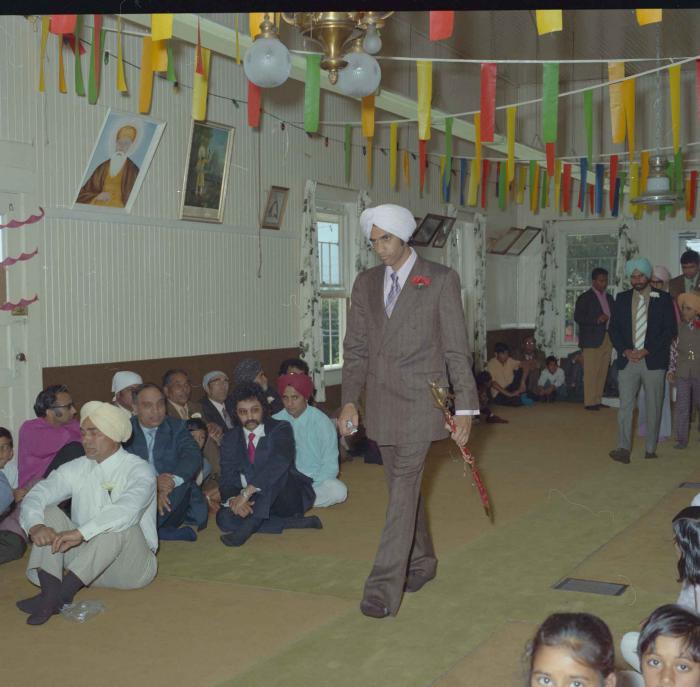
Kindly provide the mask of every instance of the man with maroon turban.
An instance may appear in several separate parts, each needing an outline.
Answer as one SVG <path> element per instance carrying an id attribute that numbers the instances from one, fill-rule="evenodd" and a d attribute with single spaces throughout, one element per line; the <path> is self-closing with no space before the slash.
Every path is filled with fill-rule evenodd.
<path id="1" fill-rule="evenodd" d="M 316 495 L 313 507 L 327 507 L 345 501 L 347 497 L 347 486 L 337 478 L 339 471 L 338 441 L 334 424 L 323 411 L 307 404 L 313 392 L 313 381 L 305 374 L 286 374 L 280 376 L 277 381 L 278 391 L 284 404 L 284 409 L 274 415 L 274 419 L 288 421 L 293 427 L 296 449 L 295 467 L 313 480 L 313 488 Z"/>

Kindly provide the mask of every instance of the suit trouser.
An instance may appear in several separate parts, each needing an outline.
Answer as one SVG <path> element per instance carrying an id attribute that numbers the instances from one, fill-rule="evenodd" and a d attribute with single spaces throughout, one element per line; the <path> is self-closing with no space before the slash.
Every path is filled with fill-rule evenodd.
<path id="1" fill-rule="evenodd" d="M 677 396 L 675 407 L 675 434 L 676 440 L 680 443 L 687 444 L 689 437 L 689 429 L 692 401 L 696 407 L 700 412 L 700 377 L 678 378 L 677 376 L 676 381 Z"/>
<path id="2" fill-rule="evenodd" d="M 584 370 L 583 368 L 584 382 L 584 406 L 594 406 L 600 404 L 604 389 L 611 358 L 612 346 L 609 336 L 606 331 L 602 344 L 596 348 L 583 348 Z"/>
<path id="3" fill-rule="evenodd" d="M 422 442 L 413 444 L 380 446 L 389 493 L 389 499 L 385 523 L 374 564 L 364 588 L 364 598 L 374 597 L 382 601 L 394 616 L 400 605 L 408 572 L 430 577 L 434 576 L 437 564 L 431 536 L 428 529 L 424 506 L 420 491 L 425 459 L 431 442 Z"/>
<path id="4" fill-rule="evenodd" d="M 33 545 L 29 559 L 27 570 L 27 576 L 34 584 L 38 584 L 37 570 L 41 569 L 59 579 L 63 578 L 64 568 L 72 572 L 86 585 L 124 589 L 134 589 L 144 587 L 154 579 L 157 569 L 156 557 L 148 546 L 139 525 L 135 525 L 125 530 L 118 532 L 106 532 L 98 535 L 89 540 L 62 553 L 52 553 L 50 545 L 44 546 Z M 44 524 L 58 532 L 75 529 L 76 526 L 58 507 L 50 506 L 45 510 Z"/>
<path id="5" fill-rule="evenodd" d="M 631 446 L 632 424 L 634 410 L 640 386 L 645 389 L 647 430 L 646 435 L 646 451 L 651 454 L 656 450 L 664 393 L 665 370 L 648 370 L 644 359 L 636 363 L 629 361 L 624 369 L 620 370 L 618 375 L 620 404 L 618 419 L 619 447 L 630 450 Z"/>

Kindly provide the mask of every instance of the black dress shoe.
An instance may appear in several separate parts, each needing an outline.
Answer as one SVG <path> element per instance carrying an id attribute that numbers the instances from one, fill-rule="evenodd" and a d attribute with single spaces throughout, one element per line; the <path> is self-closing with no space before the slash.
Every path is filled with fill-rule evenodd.
<path id="1" fill-rule="evenodd" d="M 618 448 L 609 452 L 609 456 L 614 460 L 626 464 L 630 464 L 630 451 L 626 449 L 622 448 Z"/>
<path id="2" fill-rule="evenodd" d="M 583 406 L 585 410 L 600 410 L 600 407 L 596 406 Z"/>
<path id="3" fill-rule="evenodd" d="M 372 597 L 361 600 L 360 609 L 365 616 L 380 619 L 390 616 L 390 611 L 379 599 Z"/>
<path id="4" fill-rule="evenodd" d="M 409 573 L 404 588 L 405 592 L 410 593 L 418 592 L 426 583 L 434 579 L 435 575 L 429 577 L 418 573 Z"/>
<path id="5" fill-rule="evenodd" d="M 654 459 L 658 458 L 657 454 L 654 452 L 646 452 L 644 458 L 647 459 Z"/>
<path id="6" fill-rule="evenodd" d="M 606 409 L 610 407 L 601 403 L 600 403 L 596 405 L 596 409 L 600 410 L 605 408 Z"/>

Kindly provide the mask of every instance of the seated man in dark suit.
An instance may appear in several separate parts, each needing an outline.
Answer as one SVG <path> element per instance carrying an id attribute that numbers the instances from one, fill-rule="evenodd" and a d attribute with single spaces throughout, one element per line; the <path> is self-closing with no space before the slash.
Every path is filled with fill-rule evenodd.
<path id="1" fill-rule="evenodd" d="M 197 537 L 193 529 L 183 525 L 192 524 L 201 529 L 207 525 L 208 507 L 200 489 L 194 481 L 202 467 L 202 456 L 199 448 L 190 434 L 184 421 L 166 416 L 166 399 L 160 387 L 148 382 L 134 390 L 134 407 L 136 414 L 131 420 L 133 431 L 131 438 L 124 444 L 126 450 L 139 456 L 150 463 L 157 473 L 157 489 L 158 509 L 157 526 L 159 539 L 194 541 Z"/>
<path id="2" fill-rule="evenodd" d="M 265 392 L 258 384 L 248 383 L 237 386 L 230 397 L 234 406 L 238 423 L 236 427 L 225 434 L 221 448 L 221 462 L 220 489 L 222 506 L 217 515 L 217 524 L 224 533 L 220 539 L 228 546 L 241 546 L 256 532 L 278 533 L 287 528 L 322 528 L 321 521 L 316 517 L 303 517 L 303 513 L 313 505 L 315 497 L 311 479 L 295 470 L 295 446 L 293 429 L 289 423 L 270 418 Z"/>
<path id="3" fill-rule="evenodd" d="M 222 435 L 234 426 L 233 417 L 234 411 L 230 409 L 227 400 L 229 389 L 229 377 L 222 371 L 208 371 L 203 378 L 202 385 L 205 395 L 202 399 L 201 406 L 204 418 L 208 425 L 210 434 L 217 426 Z"/>

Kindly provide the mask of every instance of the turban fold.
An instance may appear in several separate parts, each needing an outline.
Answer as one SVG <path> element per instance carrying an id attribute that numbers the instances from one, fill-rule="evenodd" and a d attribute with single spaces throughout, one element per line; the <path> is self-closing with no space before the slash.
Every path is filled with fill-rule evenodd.
<path id="1" fill-rule="evenodd" d="M 134 372 L 128 371 L 119 371 L 114 374 L 112 381 L 112 393 L 115 395 L 127 387 L 144 384 L 141 376 Z"/>
<path id="2" fill-rule="evenodd" d="M 81 425 L 86 419 L 90 419 L 97 428 L 104 434 L 114 441 L 120 443 L 128 440 L 132 433 L 132 425 L 126 414 L 122 410 L 111 404 L 98 401 L 91 401 L 82 405 L 81 414 Z"/>
<path id="3" fill-rule="evenodd" d="M 216 379 L 220 378 L 224 378 L 228 381 L 228 375 L 221 371 L 211 371 L 205 374 L 203 378 L 202 385 L 205 390 L 210 382 Z"/>
<path id="4" fill-rule="evenodd" d="M 671 275 L 668 269 L 664 266 L 660 265 L 653 266 L 652 277 L 653 278 L 660 281 L 662 281 L 665 283 L 671 281 Z"/>
<path id="5" fill-rule="evenodd" d="M 404 207 L 392 204 L 383 204 L 363 211 L 360 217 L 360 225 L 363 233 L 369 241 L 372 227 L 376 225 L 379 228 L 398 237 L 404 241 L 408 241 L 411 237 L 416 228 L 416 222 L 411 212 Z"/>
<path id="6" fill-rule="evenodd" d="M 700 314 L 700 293 L 696 291 L 692 291 L 683 293 L 678 296 L 678 301 L 680 306 L 686 305 L 690 307 L 695 310 L 696 314 Z"/>
<path id="7" fill-rule="evenodd" d="M 277 380 L 277 386 L 280 397 L 284 392 L 289 385 L 297 391 L 308 401 L 313 393 L 313 383 L 310 377 L 304 374 L 286 374 L 280 376 Z"/>
<path id="8" fill-rule="evenodd" d="M 639 257 L 634 259 L 628 260 L 625 266 L 625 273 L 627 277 L 630 277 L 635 270 L 643 274 L 648 278 L 651 278 L 652 272 L 652 266 L 648 259 L 643 257 Z"/>
<path id="9" fill-rule="evenodd" d="M 245 382 L 250 382 L 254 381 L 256 376 L 262 371 L 262 365 L 257 360 L 250 358 L 241 360 L 235 368 L 233 375 L 235 384 L 238 385 Z"/>

